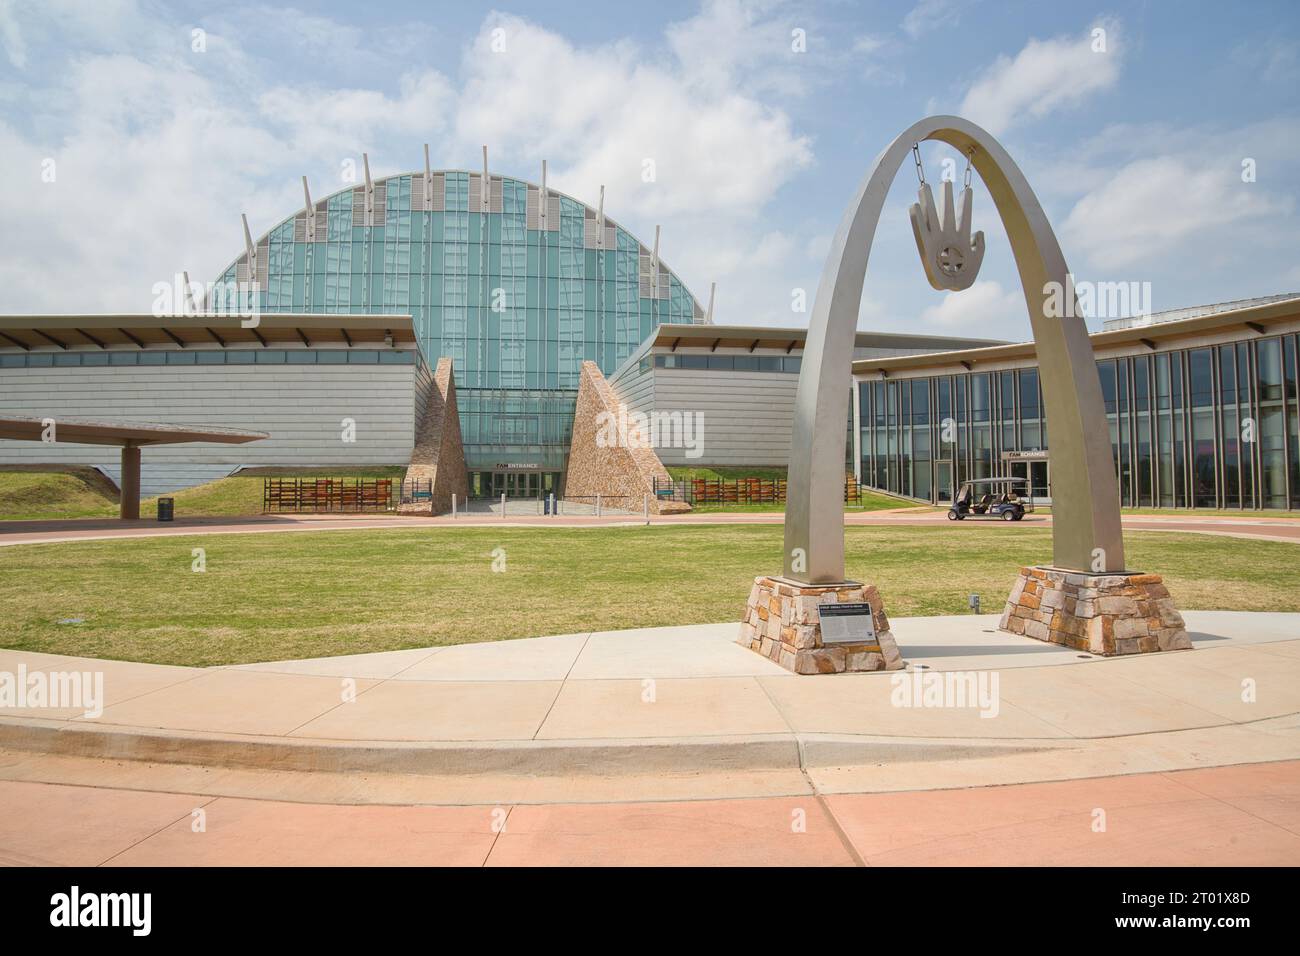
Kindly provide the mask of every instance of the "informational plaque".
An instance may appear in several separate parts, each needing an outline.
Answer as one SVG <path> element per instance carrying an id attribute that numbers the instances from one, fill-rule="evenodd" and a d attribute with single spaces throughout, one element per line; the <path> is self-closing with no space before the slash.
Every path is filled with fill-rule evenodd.
<path id="1" fill-rule="evenodd" d="M 823 644 L 874 644 L 876 640 L 873 616 L 870 603 L 827 603 L 818 606 Z"/>

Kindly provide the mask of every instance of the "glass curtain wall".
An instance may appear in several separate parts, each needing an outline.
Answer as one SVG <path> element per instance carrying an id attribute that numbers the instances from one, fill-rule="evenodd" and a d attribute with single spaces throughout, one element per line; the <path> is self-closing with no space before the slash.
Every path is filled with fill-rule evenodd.
<path id="1" fill-rule="evenodd" d="M 1240 509 L 1285 509 L 1300 506 L 1300 408 L 1297 404 L 1297 335 L 1252 338 L 1216 346 L 1105 359 L 1097 361 L 1122 504 L 1128 507 Z M 967 479 L 1014 473 L 1003 453 L 1045 451 L 1049 446 L 1037 368 L 859 383 L 862 483 L 895 493 L 936 502 L 948 501 L 954 488 Z M 1046 464 L 1032 461 L 1024 472 L 1034 483 L 1034 496 L 1048 496 Z"/>

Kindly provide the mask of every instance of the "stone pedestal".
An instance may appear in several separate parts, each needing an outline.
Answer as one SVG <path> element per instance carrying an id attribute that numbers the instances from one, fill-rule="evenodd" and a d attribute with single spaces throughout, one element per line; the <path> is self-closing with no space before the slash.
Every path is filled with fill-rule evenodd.
<path id="1" fill-rule="evenodd" d="M 1097 655 L 1110 656 L 1192 648 L 1183 621 L 1159 575 L 1128 573 L 1091 574 L 1044 567 L 1022 567 L 999 625 L 1000 629 Z"/>
<path id="2" fill-rule="evenodd" d="M 814 674 L 903 669 L 904 664 L 889 627 L 878 589 L 851 582 L 833 585 L 813 586 L 776 577 L 759 576 L 751 590 L 737 642 L 798 674 Z M 875 642 L 868 644 L 825 644 L 822 639 L 819 606 L 826 603 L 865 603 L 870 605 L 875 629 Z"/>

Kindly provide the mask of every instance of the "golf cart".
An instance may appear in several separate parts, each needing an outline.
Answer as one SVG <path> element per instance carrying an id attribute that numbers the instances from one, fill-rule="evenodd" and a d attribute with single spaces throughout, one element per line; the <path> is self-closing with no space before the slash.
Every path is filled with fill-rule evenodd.
<path id="1" fill-rule="evenodd" d="M 998 518 L 1008 521 L 1020 521 L 1026 512 L 1034 511 L 1028 478 L 1003 476 L 964 481 L 947 514 L 948 520 L 962 520 L 969 516 Z"/>

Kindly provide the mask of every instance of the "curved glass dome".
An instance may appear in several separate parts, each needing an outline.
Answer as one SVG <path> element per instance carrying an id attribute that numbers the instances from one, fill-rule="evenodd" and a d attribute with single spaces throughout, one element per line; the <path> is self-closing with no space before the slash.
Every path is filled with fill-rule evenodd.
<path id="1" fill-rule="evenodd" d="M 453 360 L 466 461 L 476 493 L 497 493 L 503 470 L 536 469 L 549 481 L 557 481 L 566 464 L 581 362 L 591 359 L 610 375 L 659 324 L 703 322 L 703 310 L 681 282 L 632 235 L 585 204 L 552 190 L 509 177 L 490 176 L 485 193 L 480 172 L 444 170 L 399 175 L 341 190 L 284 220 L 254 243 L 254 276 L 250 276 L 247 250 L 221 275 L 219 285 L 257 281 L 262 312 L 365 313 L 411 314 L 426 368 L 445 356 Z"/>
<path id="2" fill-rule="evenodd" d="M 453 359 L 458 389 L 576 389 L 581 361 L 591 359 L 610 375 L 658 324 L 703 322 L 703 310 L 673 272 L 652 261 L 652 252 L 608 217 L 600 228 L 597 210 L 548 188 L 544 209 L 539 186 L 509 177 L 491 176 L 486 196 L 476 172 L 443 170 L 398 175 L 340 191 L 287 218 L 256 241 L 255 260 L 262 312 L 397 313 L 412 315 L 421 351 L 431 364 L 443 356 Z M 246 252 L 219 277 L 220 284 L 250 280 Z"/>

